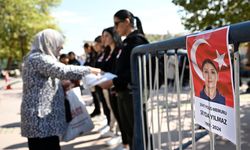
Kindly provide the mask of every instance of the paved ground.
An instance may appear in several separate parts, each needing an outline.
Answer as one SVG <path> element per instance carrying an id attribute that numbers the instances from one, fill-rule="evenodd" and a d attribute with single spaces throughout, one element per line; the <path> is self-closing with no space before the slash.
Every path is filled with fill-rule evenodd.
<path id="1" fill-rule="evenodd" d="M 20 79 L 12 79 L 12 81 L 17 81 L 19 82 L 13 85 L 11 90 L 5 90 L 2 88 L 4 85 L 4 81 L 0 79 L 0 149 L 8 149 L 27 150 L 27 142 L 26 138 L 21 137 L 20 132 L 20 107 L 22 91 L 22 84 Z M 82 149 L 87 150 L 109 150 L 113 149 L 116 150 L 122 147 L 121 145 L 107 146 L 105 143 L 111 139 L 109 138 L 100 138 L 100 133 L 97 131 L 105 125 L 105 119 L 102 115 L 93 119 L 95 126 L 94 130 L 90 134 L 79 137 L 69 142 L 61 142 L 62 150 Z M 242 150 L 250 150 L 250 145 L 249 141 L 250 137 L 250 125 L 249 127 L 250 119 L 250 94 L 241 95 L 241 124 L 242 134 L 241 132 L 242 140 Z M 225 149 L 230 150 L 236 149 L 234 145 L 226 140 L 216 135 L 216 141 L 215 150 L 223 150 Z M 199 150 L 209 150 L 209 137 L 210 136 L 206 135 L 197 142 L 196 148 Z M 162 131 L 162 140 L 166 139 L 167 133 Z M 87 108 L 90 113 L 93 109 L 93 106 L 88 106 Z M 91 98 L 87 95 L 85 95 L 85 100 Z M 176 117 L 175 113 L 171 113 L 172 117 Z M 182 128 L 184 128 L 189 125 L 185 123 Z M 167 147 L 163 145 L 162 149 L 167 149 Z M 178 142 L 177 137 L 172 139 Z M 172 132 L 178 134 L 176 130 Z M 184 140 L 186 143 L 189 139 Z M 187 105 L 183 105 L 183 107 L 187 107 Z M 187 149 L 191 149 L 190 145 Z M 201 133 L 205 130 L 200 130 Z"/>

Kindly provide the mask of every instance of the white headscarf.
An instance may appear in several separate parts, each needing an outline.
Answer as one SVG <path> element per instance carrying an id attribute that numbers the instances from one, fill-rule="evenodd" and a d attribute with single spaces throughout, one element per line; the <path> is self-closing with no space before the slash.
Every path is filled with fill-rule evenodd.
<path id="1" fill-rule="evenodd" d="M 55 30 L 51 29 L 45 29 L 36 34 L 33 42 L 31 48 L 31 53 L 39 51 L 42 53 L 49 55 L 56 59 L 59 55 L 59 51 L 58 49 L 63 46 L 64 40 L 64 38 L 62 34 Z"/>

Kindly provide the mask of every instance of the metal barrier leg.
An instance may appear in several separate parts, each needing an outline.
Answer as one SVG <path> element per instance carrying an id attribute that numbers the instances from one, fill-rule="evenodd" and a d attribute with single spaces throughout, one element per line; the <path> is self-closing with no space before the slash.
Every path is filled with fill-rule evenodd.
<path id="1" fill-rule="evenodd" d="M 193 94 L 194 89 L 192 77 L 192 72 L 190 69 L 190 83 L 191 89 L 190 93 L 191 97 L 190 96 L 191 102 L 191 118 L 192 132 L 192 150 L 195 150 L 196 148 L 195 134 L 195 130 L 194 115 L 194 92 Z"/>
<path id="2" fill-rule="evenodd" d="M 210 123 L 209 129 L 210 143 L 210 150 L 215 150 L 215 146 L 214 133 L 210 131 L 212 130 L 211 126 L 211 118 L 209 117 L 209 125 Z M 211 114 L 211 110 L 209 108 L 209 115 Z M 212 107 L 210 105 L 210 101 L 209 103 L 209 107 Z"/>
<path id="3" fill-rule="evenodd" d="M 213 134 L 210 130 L 209 132 L 210 140 L 210 150 L 214 150 L 215 149 L 214 144 L 214 132 Z"/>
<path id="4" fill-rule="evenodd" d="M 161 125 L 160 120 L 161 122 L 160 116 L 161 112 L 160 114 L 160 107 L 159 92 L 159 64 L 157 55 L 155 58 L 155 69 L 156 67 L 155 72 L 156 87 L 157 103 L 157 112 L 158 116 L 157 114 L 158 128 L 158 134 L 157 132 L 158 138 L 158 149 L 160 150 L 161 148 Z"/>
<path id="5" fill-rule="evenodd" d="M 238 47 L 239 49 L 239 43 L 235 43 L 237 44 L 234 44 L 234 71 L 235 87 L 234 85 L 235 89 L 235 109 L 236 109 L 235 113 L 236 119 L 235 118 L 236 124 L 236 150 L 241 150 L 241 136 L 240 132 L 241 130 L 240 125 L 241 127 L 240 118 L 240 105 L 239 88 L 239 52 Z"/>
<path id="6" fill-rule="evenodd" d="M 144 122 L 145 122 L 144 118 L 143 109 L 143 105 L 144 101 L 142 89 L 142 80 L 143 82 L 142 77 L 142 65 L 141 56 L 138 56 L 139 73 L 139 84 L 140 90 L 139 88 L 141 100 L 141 110 L 142 126 L 143 141 L 144 143 L 143 148 L 146 149 L 145 143 L 146 145 L 145 134 L 145 126 Z"/>
<path id="7" fill-rule="evenodd" d="M 170 122 L 169 117 L 169 112 L 168 97 L 168 80 L 167 82 L 168 78 L 167 79 L 168 75 L 168 57 L 165 53 L 164 55 L 164 72 L 165 86 L 164 93 L 166 100 L 166 108 L 167 124 L 167 128 L 168 142 L 168 146 L 169 150 L 172 150 L 171 137 L 170 124 L 169 126 Z"/>
<path id="8" fill-rule="evenodd" d="M 181 92 L 182 90 L 183 81 L 185 68 L 187 58 L 185 57 L 184 57 L 182 70 L 181 73 L 180 82 Z"/>
<path id="9" fill-rule="evenodd" d="M 151 54 L 149 54 L 149 77 L 150 85 L 149 83 L 150 88 L 150 92 L 149 92 L 151 103 L 150 102 L 151 106 L 151 111 L 150 109 L 151 113 L 151 121 L 150 121 L 152 126 L 151 127 L 152 131 L 151 135 L 152 133 L 152 148 L 155 149 L 155 145 L 154 132 L 154 126 L 153 115 L 154 117 L 153 112 L 154 105 L 153 100 L 153 88 L 152 84 L 153 86 L 152 81 L 152 65 Z"/>
<path id="10" fill-rule="evenodd" d="M 143 58 L 143 70 L 144 86 L 144 105 L 145 107 L 143 112 L 144 114 L 145 119 L 145 123 L 146 137 L 145 136 L 146 140 L 146 145 L 147 143 L 146 149 L 149 150 L 150 150 L 151 141 L 150 138 L 150 132 L 149 123 L 147 111 L 148 111 L 148 93 L 147 78 L 148 78 L 147 75 L 147 68 L 146 55 L 144 55 Z"/>
<path id="11" fill-rule="evenodd" d="M 178 115 L 179 131 L 179 150 L 182 150 L 182 131 L 181 127 L 182 129 L 181 118 L 181 111 L 180 106 L 181 108 L 180 94 L 180 90 L 179 75 L 179 68 L 177 67 L 175 67 L 175 76 L 176 86 L 177 92 L 178 108 Z M 178 66 L 178 57 L 176 52 L 175 55 L 175 66 Z"/>

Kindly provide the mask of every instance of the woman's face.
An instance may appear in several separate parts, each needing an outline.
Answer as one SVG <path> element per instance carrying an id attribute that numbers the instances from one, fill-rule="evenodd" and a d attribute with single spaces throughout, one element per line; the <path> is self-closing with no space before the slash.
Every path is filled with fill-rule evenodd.
<path id="1" fill-rule="evenodd" d="M 116 17 L 114 17 L 114 26 L 117 33 L 121 36 L 125 36 L 126 34 L 126 21 L 123 21 Z"/>
<path id="2" fill-rule="evenodd" d="M 208 88 L 216 88 L 217 83 L 218 79 L 218 74 L 216 70 L 212 64 L 208 63 L 206 63 L 203 68 L 202 73 L 205 80 L 205 86 Z"/>
<path id="3" fill-rule="evenodd" d="M 102 45 L 103 47 L 102 43 L 98 42 L 95 42 L 94 46 L 94 50 L 98 53 L 102 51 L 103 49 Z"/>
<path id="4" fill-rule="evenodd" d="M 114 42 L 112 37 L 110 33 L 105 31 L 104 31 L 102 36 L 103 40 L 103 43 L 105 47 L 108 46 L 109 46 Z"/>
<path id="5" fill-rule="evenodd" d="M 69 60 L 69 58 L 67 57 L 63 58 L 60 60 L 60 61 L 65 64 L 68 64 Z"/>
<path id="6" fill-rule="evenodd" d="M 90 46 L 88 47 L 84 47 L 84 50 L 86 54 L 92 53 L 91 52 L 91 47 Z"/>

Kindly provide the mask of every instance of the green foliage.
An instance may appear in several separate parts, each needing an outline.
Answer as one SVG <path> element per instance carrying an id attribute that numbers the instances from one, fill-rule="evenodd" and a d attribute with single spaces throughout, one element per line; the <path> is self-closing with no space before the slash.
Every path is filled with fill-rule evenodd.
<path id="1" fill-rule="evenodd" d="M 210 26 L 215 27 L 219 27 L 224 25 L 231 24 L 239 22 L 246 21 L 250 19 L 250 7 L 249 0 L 171 0 L 174 4 L 183 7 L 180 11 L 182 15 L 182 22 L 186 29 L 193 31 L 203 30 L 207 27 Z"/>
<path id="2" fill-rule="evenodd" d="M 0 54 L 0 58 L 8 58 L 12 57 L 20 61 L 24 55 L 29 51 L 29 47 L 33 36 L 39 31 L 46 28 L 58 28 L 53 21 L 53 19 L 50 15 L 50 8 L 58 5 L 61 0 L 0 0 Z"/>

